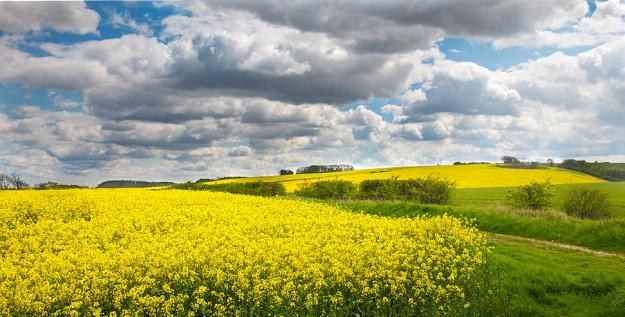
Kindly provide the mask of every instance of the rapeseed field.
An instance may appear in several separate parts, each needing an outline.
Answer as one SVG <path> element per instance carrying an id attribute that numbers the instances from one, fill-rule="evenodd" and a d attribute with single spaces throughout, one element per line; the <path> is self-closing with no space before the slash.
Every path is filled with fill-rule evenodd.
<path id="1" fill-rule="evenodd" d="M 517 186 L 527 184 L 531 181 L 542 182 L 548 180 L 553 184 L 597 183 L 603 181 L 595 177 L 588 175 L 558 168 L 522 169 L 504 168 L 491 164 L 476 164 L 472 165 L 452 165 L 430 166 L 396 167 L 368 169 L 341 172 L 302 174 L 275 176 L 265 176 L 222 180 L 210 183 L 249 182 L 263 181 L 268 182 L 282 182 L 289 193 L 295 191 L 301 183 L 338 179 L 350 181 L 358 183 L 364 180 L 373 179 L 387 179 L 393 177 L 400 179 L 423 178 L 431 175 L 446 178 L 454 182 L 458 188 L 477 188 Z"/>
<path id="2" fill-rule="evenodd" d="M 0 191 L 0 315 L 55 315 L 250 316 L 361 316 L 384 315 L 447 314 L 472 307 L 469 295 L 477 285 L 478 272 L 488 258 L 489 250 L 486 239 L 476 230 L 451 217 L 393 219 L 348 212 L 337 207 L 307 201 L 234 195 L 226 193 L 135 189 L 56 191 Z"/>

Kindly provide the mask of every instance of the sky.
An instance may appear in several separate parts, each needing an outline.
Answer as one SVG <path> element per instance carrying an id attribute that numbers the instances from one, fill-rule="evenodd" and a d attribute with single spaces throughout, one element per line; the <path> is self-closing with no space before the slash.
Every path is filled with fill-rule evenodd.
<path id="1" fill-rule="evenodd" d="M 513 155 L 523 160 L 538 160 L 575 158 L 604 161 L 625 161 L 625 1 L 428 0 L 347 0 L 331 1 L 303 0 L 207 0 L 203 1 L 118 2 L 0 2 L 0 171 L 20 173 L 30 183 L 53 181 L 93 186 L 108 179 L 123 179 L 184 181 L 211 177 L 277 174 L 278 170 L 316 164 L 350 164 L 358 168 L 409 165 L 449 164 L 458 161 L 497 161 L 503 155 Z"/>

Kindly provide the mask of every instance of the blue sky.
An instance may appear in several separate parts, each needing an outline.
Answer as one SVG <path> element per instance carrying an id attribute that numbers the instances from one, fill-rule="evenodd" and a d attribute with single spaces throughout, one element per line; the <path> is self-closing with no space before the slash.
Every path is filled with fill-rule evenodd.
<path id="1" fill-rule="evenodd" d="M 107 178 L 133 178 L 183 181 L 202 177 L 272 174 L 277 170 L 311 164 L 346 163 L 361 167 L 447 163 L 459 160 L 495 161 L 505 153 L 529 160 L 560 159 L 572 157 L 612 160 L 625 160 L 622 117 L 625 121 L 622 86 L 625 10 L 623 1 L 555 1 L 549 8 L 541 4 L 501 0 L 498 6 L 486 1 L 409 5 L 403 0 L 392 1 L 384 6 L 366 6 L 356 0 L 347 11 L 325 1 L 295 1 L 283 6 L 259 2 L 209 0 L 167 3 L 135 2 L 1 3 L 0 14 L 0 56 L 9 62 L 0 67 L 0 170 L 21 172 L 32 182 L 53 180 L 93 185 Z"/>

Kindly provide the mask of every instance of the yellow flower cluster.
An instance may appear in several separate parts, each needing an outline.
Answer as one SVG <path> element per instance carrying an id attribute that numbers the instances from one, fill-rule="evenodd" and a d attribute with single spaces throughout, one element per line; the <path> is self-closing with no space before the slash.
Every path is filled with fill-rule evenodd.
<path id="1" fill-rule="evenodd" d="M 261 316 L 333 315 L 418 314 L 433 309 L 443 314 L 453 305 L 466 305 L 465 288 L 489 251 L 484 236 L 451 217 L 427 219 L 394 219 L 351 213 L 333 206 L 298 200 L 265 198 L 218 193 L 169 190 L 115 189 L 111 190 L 17 191 L 0 191 L 0 315 L 156 315 Z"/>

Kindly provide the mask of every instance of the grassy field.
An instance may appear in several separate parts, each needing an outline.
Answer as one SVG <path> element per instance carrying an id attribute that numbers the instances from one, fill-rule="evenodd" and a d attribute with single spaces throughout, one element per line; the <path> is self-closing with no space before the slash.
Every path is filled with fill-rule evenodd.
<path id="1" fill-rule="evenodd" d="M 538 239 L 555 241 L 583 246 L 598 250 L 611 251 L 625 253 L 625 219 L 621 218 L 602 220 L 584 220 L 566 216 L 561 213 L 552 211 L 536 212 L 476 207 L 425 205 L 408 202 L 384 202 L 350 201 L 338 203 L 352 211 L 391 217 L 407 217 L 449 215 L 454 217 L 472 219 L 478 228 L 484 231 Z"/>
<path id="2" fill-rule="evenodd" d="M 455 181 L 458 188 L 479 188 L 516 186 L 526 184 L 533 180 L 538 181 L 543 181 L 550 179 L 553 184 L 598 183 L 603 181 L 597 178 L 584 174 L 556 168 L 526 169 L 515 169 L 503 168 L 488 164 L 481 164 L 477 165 L 454 165 L 403 167 L 394 167 L 329 173 L 301 174 L 277 176 L 265 176 L 222 180 L 211 183 L 248 182 L 262 181 L 283 183 L 289 192 L 295 191 L 300 183 L 337 179 L 347 180 L 357 182 L 368 179 L 381 179 L 390 178 L 395 176 L 401 179 L 420 177 L 426 177 L 430 175 L 437 175 Z"/>
<path id="3" fill-rule="evenodd" d="M 601 183 L 593 183 L 580 185 L 578 184 L 560 184 L 554 186 L 555 191 L 554 204 L 554 208 L 558 209 L 561 205 L 567 191 L 571 188 L 577 186 L 583 186 L 598 189 L 608 194 L 609 199 L 611 204 L 609 210 L 611 217 L 618 218 L 625 218 L 625 182 L 605 182 Z M 474 206 L 486 208 L 500 209 L 504 201 L 507 191 L 515 187 L 494 187 L 490 188 L 463 188 L 457 189 L 454 193 L 454 204 L 462 206 Z"/>
<path id="4" fill-rule="evenodd" d="M 499 268 L 501 285 L 507 294 L 508 300 L 505 304 L 510 306 L 510 316 L 625 316 L 625 260 L 612 257 L 604 257 L 573 251 L 554 248 L 547 249 L 519 242 L 507 241 L 494 241 L 494 259 Z"/>

